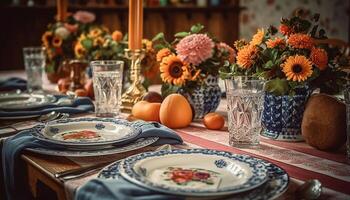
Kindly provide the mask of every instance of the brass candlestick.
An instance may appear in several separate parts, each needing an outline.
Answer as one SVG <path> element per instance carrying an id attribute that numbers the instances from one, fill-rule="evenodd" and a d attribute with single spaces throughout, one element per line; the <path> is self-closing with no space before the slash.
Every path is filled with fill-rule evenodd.
<path id="1" fill-rule="evenodd" d="M 141 79 L 141 62 L 145 55 L 145 50 L 143 49 L 137 49 L 135 50 L 127 49 L 125 50 L 126 56 L 127 58 L 131 60 L 130 77 L 132 83 L 131 85 L 122 96 L 122 100 L 121 98 L 122 103 L 121 108 L 122 112 L 125 112 L 130 113 L 134 104 L 142 99 L 142 98 L 146 92 L 146 90 L 142 84 Z"/>

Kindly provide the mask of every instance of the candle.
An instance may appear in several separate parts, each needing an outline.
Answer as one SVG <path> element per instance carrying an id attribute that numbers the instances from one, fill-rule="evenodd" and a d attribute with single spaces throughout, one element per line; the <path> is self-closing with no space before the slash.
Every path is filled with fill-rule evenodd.
<path id="1" fill-rule="evenodd" d="M 60 21 L 64 21 L 66 17 L 67 13 L 68 1 L 66 0 L 56 0 L 57 6 L 57 20 Z"/>
<path id="2" fill-rule="evenodd" d="M 129 0 L 129 49 L 133 50 L 142 48 L 143 28 L 143 0 Z"/>

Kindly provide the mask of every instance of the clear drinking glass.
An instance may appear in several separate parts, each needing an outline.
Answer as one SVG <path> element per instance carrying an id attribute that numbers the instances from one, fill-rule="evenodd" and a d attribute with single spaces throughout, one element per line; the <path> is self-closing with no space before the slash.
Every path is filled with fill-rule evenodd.
<path id="1" fill-rule="evenodd" d="M 45 48 L 43 47 L 24 47 L 23 50 L 23 54 L 24 58 L 25 68 L 27 76 L 27 89 L 29 92 L 38 91 L 42 91 L 43 89 L 43 72 L 45 64 Z"/>
<path id="2" fill-rule="evenodd" d="M 108 60 L 103 60 L 101 61 L 93 61 L 90 63 L 92 67 L 93 73 L 93 82 L 95 98 L 95 111 L 97 117 L 114 117 L 119 115 L 121 102 L 123 71 L 124 61 Z"/>
<path id="3" fill-rule="evenodd" d="M 264 81 L 254 77 L 240 76 L 230 79 L 225 79 L 225 85 L 227 98 L 228 114 L 229 144 L 232 146 L 253 146 L 259 144 L 259 135 L 262 129 L 261 121 L 263 109 L 264 93 Z"/>
<path id="4" fill-rule="evenodd" d="M 347 132 L 346 150 L 348 160 L 350 160 L 350 86 L 347 86 L 345 90 L 344 89 L 344 94 L 346 105 L 346 110 Z"/>

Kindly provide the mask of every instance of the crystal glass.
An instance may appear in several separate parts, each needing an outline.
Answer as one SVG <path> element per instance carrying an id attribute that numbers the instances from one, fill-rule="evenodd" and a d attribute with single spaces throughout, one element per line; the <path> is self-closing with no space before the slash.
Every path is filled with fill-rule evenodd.
<path id="1" fill-rule="evenodd" d="M 344 95 L 346 104 L 346 110 L 347 132 L 346 149 L 347 157 L 350 162 L 350 85 L 349 87 L 348 85 L 344 91 Z"/>
<path id="2" fill-rule="evenodd" d="M 120 111 L 122 87 L 123 71 L 124 61 L 108 60 L 103 60 L 101 61 L 93 61 L 90 63 L 92 67 L 93 73 L 93 82 L 95 98 L 95 111 L 97 117 L 114 117 L 118 115 Z"/>
<path id="3" fill-rule="evenodd" d="M 41 47 L 25 47 L 24 49 L 23 47 L 23 52 L 25 67 L 26 72 L 27 76 L 27 90 L 30 92 L 38 91 L 42 91 L 43 87 L 43 72 L 45 64 L 45 48 Z"/>
<path id="4" fill-rule="evenodd" d="M 227 98 L 228 114 L 229 144 L 232 146 L 253 146 L 259 144 L 259 135 L 262 129 L 261 121 L 263 109 L 264 93 L 264 81 L 253 77 L 242 76 L 238 76 L 231 79 L 225 79 L 225 85 Z"/>

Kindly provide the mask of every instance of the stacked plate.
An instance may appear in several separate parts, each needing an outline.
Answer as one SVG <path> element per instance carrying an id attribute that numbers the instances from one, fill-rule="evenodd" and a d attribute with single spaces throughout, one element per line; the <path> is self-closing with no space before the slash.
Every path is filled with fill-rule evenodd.
<path id="1" fill-rule="evenodd" d="M 12 92 L 8 93 L 0 93 L 0 110 L 13 111 L 20 111 L 24 110 L 33 109 L 51 104 L 57 102 L 57 98 L 55 96 L 47 94 L 39 94 L 19 93 Z M 39 115 L 24 115 L 26 116 L 6 117 L 0 117 L 0 119 L 21 119 L 37 117 Z"/>
<path id="2" fill-rule="evenodd" d="M 41 148 L 43 147 L 30 148 L 27 150 L 49 155 L 62 156 L 92 156 L 105 155 L 125 152 L 141 148 L 149 145 L 157 141 L 159 139 L 155 137 L 144 139 L 145 138 L 136 139 L 141 132 L 140 128 L 127 121 L 122 119 L 100 118 L 79 118 L 75 119 L 63 119 L 57 120 L 44 124 L 40 124 L 34 127 L 31 132 L 34 137 L 42 143 L 54 148 Z"/>
<path id="3" fill-rule="evenodd" d="M 287 189 L 289 178 L 285 171 L 272 163 L 245 155 L 233 154 L 226 152 L 204 149 L 179 149 L 168 151 L 145 152 L 114 163 L 103 169 L 99 174 L 99 178 L 110 179 L 118 179 L 122 178 L 132 183 L 148 189 L 164 193 L 175 195 L 191 197 L 202 197 L 222 198 L 228 196 L 232 199 L 272 199 L 277 197 Z"/>

